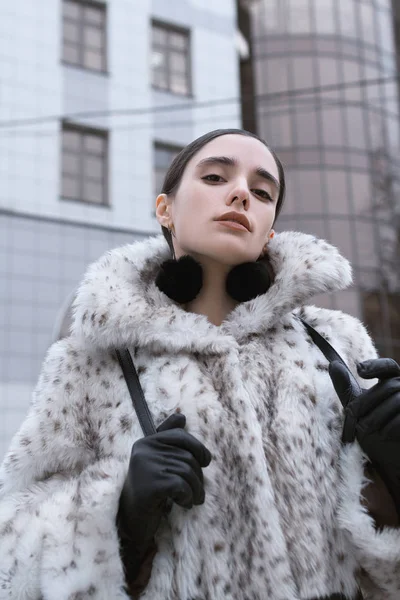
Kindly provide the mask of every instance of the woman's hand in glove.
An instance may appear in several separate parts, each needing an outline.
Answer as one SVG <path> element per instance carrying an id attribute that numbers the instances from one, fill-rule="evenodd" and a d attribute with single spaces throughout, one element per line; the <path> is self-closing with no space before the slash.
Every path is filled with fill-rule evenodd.
<path id="1" fill-rule="evenodd" d="M 194 505 L 203 504 L 205 497 L 202 468 L 206 467 L 210 464 L 211 458 L 210 452 L 200 441 L 184 430 L 186 419 L 184 415 L 176 413 L 172 415 L 163 423 L 159 427 L 156 434 L 140 439 L 133 445 L 127 479 L 131 488 L 131 508 L 149 513 L 164 508 L 166 499 L 171 499 L 179 505 L 185 508 L 190 508 Z"/>
<path id="2" fill-rule="evenodd" d="M 133 444 L 128 472 L 121 495 L 118 522 L 119 531 L 122 542 L 126 541 L 127 551 L 129 555 L 129 567 L 131 574 L 138 571 L 141 563 L 153 540 L 169 500 L 173 501 L 184 508 L 191 508 L 204 502 L 205 498 L 202 469 L 210 464 L 211 458 L 210 452 L 200 441 L 184 430 L 186 419 L 183 414 L 173 414 L 157 428 L 157 433 L 140 439 Z"/>
<path id="3" fill-rule="evenodd" d="M 358 375 L 366 379 L 378 378 L 380 382 L 368 389 L 361 389 L 346 367 L 338 361 L 333 361 L 330 366 L 329 371 L 335 389 L 344 407 L 345 417 L 342 439 L 344 443 L 352 442 L 356 439 L 384 481 L 396 505 L 397 510 L 400 515 L 400 366 L 392 359 L 383 358 L 365 361 L 357 366 Z"/>

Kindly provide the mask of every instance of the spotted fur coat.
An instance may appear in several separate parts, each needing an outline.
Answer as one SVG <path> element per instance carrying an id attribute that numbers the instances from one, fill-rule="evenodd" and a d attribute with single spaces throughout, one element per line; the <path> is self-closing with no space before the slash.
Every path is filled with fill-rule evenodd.
<path id="1" fill-rule="evenodd" d="M 350 265 L 331 245 L 304 234 L 289 232 L 278 234 L 270 245 L 270 255 L 277 279 L 266 294 L 238 306 L 218 328 L 204 317 L 184 311 L 157 289 L 153 281 L 159 265 L 169 254 L 161 235 L 109 252 L 90 268 L 78 292 L 71 336 L 53 345 L 49 350 L 27 417 L 13 440 L 0 472 L 0 600 L 115 600 L 128 598 L 115 523 L 118 501 L 128 464 L 132 443 L 142 435 L 114 352 L 116 348 L 130 347 L 156 425 L 176 410 L 187 415 L 187 429 L 210 449 L 213 459 L 205 474 L 206 504 L 187 510 L 175 505 L 158 532 L 156 553 L 149 582 L 141 597 L 145 600 L 299 600 L 340 592 L 352 597 L 360 581 L 370 600 L 400 599 L 400 530 L 386 528 L 378 532 L 361 503 L 364 458 L 357 444 L 341 447 L 342 411 L 328 374 L 327 361 L 307 335 L 298 317 L 302 316 L 331 341 L 355 372 L 355 362 L 377 356 L 372 343 L 361 323 L 348 315 L 307 305 L 316 293 L 338 290 L 350 285 Z"/>

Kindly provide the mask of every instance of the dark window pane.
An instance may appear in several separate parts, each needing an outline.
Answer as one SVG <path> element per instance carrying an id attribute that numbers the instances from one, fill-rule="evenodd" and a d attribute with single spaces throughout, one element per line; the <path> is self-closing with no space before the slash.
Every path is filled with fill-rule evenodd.
<path id="1" fill-rule="evenodd" d="M 379 259 L 377 249 L 377 242 L 375 234 L 375 224 L 371 222 L 355 222 L 355 229 L 357 245 L 357 250 L 359 266 L 365 268 L 379 268 Z"/>
<path id="2" fill-rule="evenodd" d="M 275 92 L 286 91 L 291 87 L 289 83 L 289 59 L 285 58 L 273 58 L 266 61 L 258 61 L 259 64 L 255 64 L 257 69 L 258 65 L 262 72 L 259 74 L 260 79 L 263 83 L 263 88 L 260 93 L 271 93 Z"/>
<path id="3" fill-rule="evenodd" d="M 103 67 L 103 62 L 101 53 L 100 53 L 96 51 L 89 50 L 85 50 L 84 53 L 84 66 L 91 69 L 100 71 Z"/>
<path id="4" fill-rule="evenodd" d="M 152 72 L 152 83 L 154 87 L 171 91 L 178 94 L 188 94 L 189 90 L 188 61 L 188 55 L 187 57 L 189 39 L 187 34 L 153 25 L 153 44 L 151 60 Z"/>
<path id="5" fill-rule="evenodd" d="M 63 157 L 63 173 L 70 174 L 74 175 L 75 177 L 78 175 L 80 167 L 80 158 L 79 154 L 73 154 L 65 153 Z"/>
<path id="6" fill-rule="evenodd" d="M 183 34 L 171 32 L 169 36 L 169 44 L 172 48 L 180 50 L 185 50 L 186 48 L 187 40 L 187 36 Z"/>
<path id="7" fill-rule="evenodd" d="M 366 144 L 365 133 L 365 125 L 363 117 L 363 110 L 359 107 L 355 107 L 347 106 L 345 110 L 347 114 L 347 125 L 349 144 L 350 147 L 359 148 L 365 148 Z"/>
<path id="8" fill-rule="evenodd" d="M 355 258 L 353 252 L 353 244 L 354 232 L 351 227 L 349 221 L 344 219 L 336 220 L 332 219 L 329 225 L 330 237 L 329 241 L 338 248 L 341 253 L 351 262 L 353 262 Z"/>
<path id="9" fill-rule="evenodd" d="M 311 214 L 316 213 L 320 214 L 323 210 L 322 194 L 321 189 L 321 175 L 319 171 L 313 170 L 299 169 L 297 175 L 297 188 L 295 192 L 298 197 L 297 204 L 303 214 Z"/>
<path id="10" fill-rule="evenodd" d="M 63 131 L 62 142 L 63 140 L 63 146 L 64 148 L 73 150 L 78 151 L 80 147 L 80 140 L 81 136 L 80 133 L 76 132 L 77 131 L 65 130 L 67 131 Z"/>
<path id="11" fill-rule="evenodd" d="M 105 13 L 104 9 L 86 5 L 86 3 L 76 2 L 67 2 L 64 6 L 63 39 L 64 39 L 63 58 L 67 63 L 78 65 L 85 68 L 101 71 L 105 69 Z"/>
<path id="12" fill-rule="evenodd" d="M 340 28 L 342 35 L 352 37 L 358 37 L 357 19 L 355 10 L 356 8 L 356 3 L 353 1 L 344 0 L 340 0 L 336 3 L 339 11 Z"/>
<path id="13" fill-rule="evenodd" d="M 86 26 L 84 30 L 84 42 L 86 46 L 100 51 L 103 46 L 103 35 L 101 30 L 93 27 Z"/>
<path id="14" fill-rule="evenodd" d="M 347 175 L 345 171 L 333 170 L 325 172 L 326 180 L 326 188 L 328 203 L 328 209 L 331 214 L 341 214 L 346 215 L 350 212 L 348 196 L 347 181 Z"/>
<path id="15" fill-rule="evenodd" d="M 107 175 L 106 171 L 107 165 L 107 137 L 98 135 L 82 130 L 71 130 L 65 129 L 63 134 L 62 177 L 62 188 L 61 193 L 62 197 L 95 203 L 105 203 L 105 190 L 104 185 Z"/>
<path id="16" fill-rule="evenodd" d="M 68 198 L 80 200 L 79 183 L 78 179 L 74 179 L 63 175 L 62 182 L 62 196 Z"/>
<path id="17" fill-rule="evenodd" d="M 297 113 L 295 118 L 296 136 L 297 145 L 303 146 L 307 145 L 312 146 L 318 145 L 318 135 L 317 116 L 315 110 L 314 112 L 311 107 L 311 111 L 303 112 L 300 108 L 298 115 Z M 290 120 L 287 116 L 286 120 Z"/>
<path id="18" fill-rule="evenodd" d="M 360 13 L 362 26 L 362 36 L 367 43 L 374 44 L 375 42 L 375 27 L 374 25 L 376 17 L 375 16 L 375 11 L 374 7 L 370 4 L 364 3 L 360 3 L 359 6 Z"/>
<path id="19" fill-rule="evenodd" d="M 158 195 L 161 191 L 165 175 L 165 171 L 163 170 L 156 170 L 155 172 L 154 191 L 155 195 Z"/>
<path id="20" fill-rule="evenodd" d="M 151 58 L 151 64 L 154 69 L 166 69 L 166 54 L 165 52 L 158 49 L 154 49 L 152 53 Z"/>
<path id="21" fill-rule="evenodd" d="M 186 56 L 182 54 L 175 52 L 171 52 L 170 55 L 170 67 L 173 72 L 176 72 L 184 74 L 186 71 Z"/>
<path id="22" fill-rule="evenodd" d="M 84 10 L 84 18 L 86 22 L 99 26 L 103 24 L 104 18 L 103 18 L 105 10 L 94 7 L 85 7 Z"/>
<path id="23" fill-rule="evenodd" d="M 67 17 L 72 18 L 78 20 L 80 17 L 80 9 L 81 7 L 76 2 L 72 2 L 68 0 L 64 0 L 63 5 L 63 14 Z"/>
<path id="24" fill-rule="evenodd" d="M 155 164 L 157 168 L 164 169 L 166 171 L 170 165 L 174 157 L 177 153 L 177 151 L 172 150 L 166 147 L 160 146 L 162 147 L 156 147 L 155 152 Z"/>
<path id="25" fill-rule="evenodd" d="M 320 218 L 318 219 L 314 219 L 300 218 L 299 221 L 299 225 L 298 230 L 315 236 L 319 238 L 327 239 L 326 229 L 324 220 Z"/>
<path id="26" fill-rule="evenodd" d="M 319 34 L 334 34 L 336 29 L 333 0 L 318 0 L 314 5 L 316 25 L 316 29 Z"/>
<path id="27" fill-rule="evenodd" d="M 187 94 L 188 92 L 188 83 L 185 77 L 178 74 L 173 73 L 172 75 L 171 73 L 170 84 L 170 90 L 173 92 L 180 94 Z"/>
<path id="28" fill-rule="evenodd" d="M 84 164 L 84 174 L 91 179 L 101 180 L 103 176 L 103 160 L 100 158 L 85 157 Z"/>
<path id="29" fill-rule="evenodd" d="M 66 43 L 64 43 L 63 50 L 63 60 L 69 63 L 74 64 L 79 64 L 79 50 L 77 46 L 73 46 Z"/>
<path id="30" fill-rule="evenodd" d="M 337 309 L 354 316 L 358 318 L 363 318 L 360 314 L 360 304 L 359 293 L 354 290 L 348 290 L 340 292 L 337 296 Z"/>
<path id="31" fill-rule="evenodd" d="M 345 145 L 343 121 L 344 119 L 343 110 L 338 108 L 330 108 L 326 107 L 321 111 L 321 115 L 323 128 L 323 135 L 324 143 L 328 146 L 343 146 Z"/>
<path id="32" fill-rule="evenodd" d="M 89 181 L 84 181 L 83 190 L 83 200 L 88 202 L 102 204 L 103 202 L 103 187 L 101 183 L 97 183 Z"/>
<path id="33" fill-rule="evenodd" d="M 154 147 L 153 159 L 154 167 L 154 192 L 156 196 L 162 188 L 162 186 L 166 173 L 174 158 L 179 153 L 180 149 L 162 145 L 163 144 L 155 144 Z"/>
<path id="34" fill-rule="evenodd" d="M 267 132 L 263 135 L 268 138 L 275 147 L 289 147 L 293 145 L 292 128 L 292 124 L 290 116 L 286 114 L 281 115 L 277 114 L 271 115 L 271 117 L 267 126 Z M 265 122 L 265 119 L 260 118 L 261 123 Z"/>
<path id="35" fill-rule="evenodd" d="M 84 139 L 84 146 L 87 151 L 94 154 L 103 154 L 105 147 L 105 140 L 103 137 L 95 135 L 87 134 Z"/>
<path id="36" fill-rule="evenodd" d="M 383 315 L 385 314 L 385 308 L 383 305 L 383 292 L 381 293 L 374 291 L 368 291 L 363 293 L 363 313 L 364 311 L 363 319 L 374 339 L 383 337 L 385 330 L 383 319 Z"/>
<path id="37" fill-rule="evenodd" d="M 63 26 L 63 30 L 64 40 L 77 44 L 79 40 L 79 24 L 76 22 L 71 22 L 65 21 Z"/>
<path id="38" fill-rule="evenodd" d="M 152 29 L 153 37 L 153 43 L 155 44 L 166 45 L 167 35 L 167 31 L 163 28 L 157 26 L 153 26 L 153 31 Z"/>
<path id="39" fill-rule="evenodd" d="M 311 87 L 315 85 L 313 62 L 314 61 L 313 56 L 305 57 L 293 57 L 292 61 L 293 67 L 294 88 L 304 88 Z"/>
<path id="40" fill-rule="evenodd" d="M 309 33 L 311 30 L 311 17 L 310 4 L 309 0 L 290 0 L 288 13 L 289 17 L 289 23 L 288 28 L 290 32 L 297 33 Z"/>

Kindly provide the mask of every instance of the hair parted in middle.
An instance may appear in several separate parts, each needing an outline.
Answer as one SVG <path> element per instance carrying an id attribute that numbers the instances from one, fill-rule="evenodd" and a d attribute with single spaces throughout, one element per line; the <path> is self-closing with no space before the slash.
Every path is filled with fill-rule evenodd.
<path id="1" fill-rule="evenodd" d="M 207 133 L 194 140 L 182 149 L 173 160 L 165 176 L 160 193 L 169 195 L 175 192 L 179 185 L 183 176 L 186 166 L 193 157 L 198 152 L 209 142 L 219 137 L 226 135 L 240 135 L 253 138 L 261 142 L 271 153 L 277 165 L 279 176 L 279 194 L 276 207 L 275 222 L 283 206 L 285 195 L 285 177 L 283 165 L 276 154 L 263 139 L 251 132 L 241 129 L 227 128 L 229 129 L 218 129 Z M 172 235 L 170 230 L 162 225 L 162 231 L 172 253 L 173 249 Z"/>

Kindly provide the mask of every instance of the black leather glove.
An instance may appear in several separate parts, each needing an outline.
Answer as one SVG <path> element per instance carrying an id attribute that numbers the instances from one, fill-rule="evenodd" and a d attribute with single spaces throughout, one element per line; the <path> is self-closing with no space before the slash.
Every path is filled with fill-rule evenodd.
<path id="1" fill-rule="evenodd" d="M 133 444 L 128 472 L 121 495 L 118 517 L 118 525 L 123 553 L 125 548 L 127 554 L 125 562 L 131 578 L 135 577 L 146 554 L 153 543 L 155 534 L 171 500 L 188 509 L 204 503 L 205 497 L 202 468 L 207 467 L 211 460 L 211 453 L 200 441 L 184 430 L 186 419 L 184 415 L 175 413 L 159 426 L 157 433 L 140 439 Z"/>
<path id="2" fill-rule="evenodd" d="M 351 443 L 356 439 L 367 456 L 382 478 L 395 503 L 397 511 L 400 517 L 400 366 L 392 359 L 383 358 L 364 361 L 357 366 L 358 375 L 366 379 L 378 378 L 379 382 L 371 388 L 367 390 L 361 388 L 346 367 L 338 361 L 333 361 L 330 365 L 329 372 L 336 391 L 344 407 L 345 417 L 342 439 L 344 443 Z"/>

